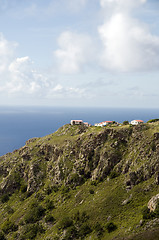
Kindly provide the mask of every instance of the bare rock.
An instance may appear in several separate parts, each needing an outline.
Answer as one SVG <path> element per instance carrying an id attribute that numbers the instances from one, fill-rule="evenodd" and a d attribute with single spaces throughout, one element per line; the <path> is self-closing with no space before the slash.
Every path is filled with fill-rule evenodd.
<path id="1" fill-rule="evenodd" d="M 151 211 L 155 211 L 156 208 L 159 201 L 159 194 L 157 194 L 157 195 L 152 197 L 148 203 L 148 205 L 147 205 L 150 210 Z"/>

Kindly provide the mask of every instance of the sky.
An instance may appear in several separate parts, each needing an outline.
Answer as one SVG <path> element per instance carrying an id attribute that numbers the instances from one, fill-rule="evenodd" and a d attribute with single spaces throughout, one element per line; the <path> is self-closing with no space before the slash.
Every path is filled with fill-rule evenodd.
<path id="1" fill-rule="evenodd" d="M 158 108 L 159 98 L 159 0 L 40 0 L 0 0 L 0 105 L 42 106 L 97 107 L 149 108 Z"/>

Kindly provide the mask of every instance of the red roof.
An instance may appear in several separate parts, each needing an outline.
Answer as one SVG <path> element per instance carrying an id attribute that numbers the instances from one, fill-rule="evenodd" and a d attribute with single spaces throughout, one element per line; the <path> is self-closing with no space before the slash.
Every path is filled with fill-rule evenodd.
<path id="1" fill-rule="evenodd" d="M 100 122 L 103 123 L 112 123 L 112 121 L 102 121 L 104 122 Z"/>
<path id="2" fill-rule="evenodd" d="M 138 122 L 143 122 L 143 120 L 134 120 Z"/>

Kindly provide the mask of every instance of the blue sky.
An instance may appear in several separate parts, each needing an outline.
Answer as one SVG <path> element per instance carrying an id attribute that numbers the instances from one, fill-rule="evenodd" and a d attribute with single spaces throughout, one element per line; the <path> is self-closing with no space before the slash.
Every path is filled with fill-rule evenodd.
<path id="1" fill-rule="evenodd" d="M 146 107 L 158 108 L 159 98 L 159 2 L 155 0 L 46 0 L 0 0 L 0 105 L 7 105 L 73 106 L 130 107 Z"/>

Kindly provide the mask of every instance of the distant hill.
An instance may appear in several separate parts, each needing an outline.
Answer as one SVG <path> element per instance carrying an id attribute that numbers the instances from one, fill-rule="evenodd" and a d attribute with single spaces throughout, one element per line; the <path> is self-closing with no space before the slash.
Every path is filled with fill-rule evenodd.
<path id="1" fill-rule="evenodd" d="M 42 138 L 34 138 L 27 141 L 25 146 L 13 152 L 0 157 L 0 240 L 9 239 L 26 240 L 24 239 L 68 240 L 85 239 L 94 240 L 98 239 L 113 240 L 146 240 L 159 240 L 159 209 L 158 198 L 159 190 L 158 186 L 159 182 L 159 122 L 155 122 L 133 127 L 128 125 L 111 127 L 92 127 L 64 125 L 54 133 Z"/>

